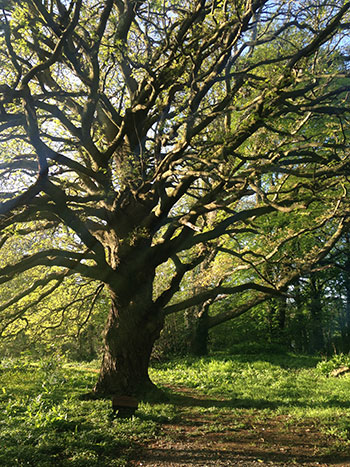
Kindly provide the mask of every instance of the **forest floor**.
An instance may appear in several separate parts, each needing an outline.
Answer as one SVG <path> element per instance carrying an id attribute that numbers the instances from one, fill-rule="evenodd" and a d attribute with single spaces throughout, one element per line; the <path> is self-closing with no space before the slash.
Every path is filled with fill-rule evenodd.
<path id="1" fill-rule="evenodd" d="M 334 366 L 342 364 L 342 356 L 335 356 L 327 362 L 311 356 L 285 355 L 233 355 L 217 354 L 202 358 L 179 358 L 153 365 L 150 369 L 151 378 L 163 392 L 155 397 L 142 399 L 133 418 L 113 418 L 111 400 L 86 398 L 86 393 L 95 385 L 98 362 L 91 363 L 66 361 L 54 355 L 36 361 L 29 357 L 17 358 L 3 358 L 0 363 L 0 467 L 111 467 L 162 466 L 166 467 L 193 466 L 280 466 L 345 466 L 350 467 L 350 374 L 339 377 L 330 376 Z"/>
<path id="2" fill-rule="evenodd" d="M 343 450 L 333 438 L 321 432 L 316 421 L 309 419 L 297 421 L 289 415 L 263 415 L 261 410 L 233 413 L 230 409 L 233 402 L 223 398 L 211 398 L 190 388 L 171 388 L 176 401 L 178 412 L 174 420 L 163 424 L 156 438 L 142 441 L 135 451 L 129 466 L 170 466 L 244 466 L 248 467 L 261 466 L 291 466 L 328 467 L 333 466 L 350 467 L 350 449 Z"/>

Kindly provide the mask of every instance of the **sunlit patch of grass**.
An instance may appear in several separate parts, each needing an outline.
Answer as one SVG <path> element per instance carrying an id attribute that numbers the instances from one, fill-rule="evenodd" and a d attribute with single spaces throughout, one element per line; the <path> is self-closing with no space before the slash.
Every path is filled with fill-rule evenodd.
<path id="1" fill-rule="evenodd" d="M 139 417 L 145 420 L 152 420 L 158 423 L 168 423 L 175 420 L 178 416 L 176 408 L 173 404 L 164 403 L 160 404 L 152 404 L 144 402 L 141 402 L 139 406 L 138 413 Z"/>
<path id="2" fill-rule="evenodd" d="M 314 383 L 315 378 L 319 377 L 311 370 L 303 370 L 299 368 L 287 368 L 278 363 L 261 360 L 247 362 L 234 358 L 216 359 L 212 357 L 194 360 L 186 359 L 172 362 L 166 367 L 157 367 L 153 372 L 154 378 L 161 383 L 199 389 L 203 394 L 230 397 L 234 400 L 246 401 L 250 406 L 279 405 L 283 399 L 284 403 L 295 401 L 300 401 L 304 398 L 309 398 L 311 389 L 310 382 Z"/>
<path id="3" fill-rule="evenodd" d="M 233 356 L 222 355 L 196 359 L 186 358 L 173 361 L 166 365 L 157 365 L 153 370 L 153 379 L 159 383 L 182 387 L 192 388 L 213 400 L 213 410 L 228 410 L 237 411 L 237 420 L 252 417 L 261 424 L 266 419 L 282 415 L 286 426 L 296 424 L 313 425 L 322 432 L 343 443 L 342 446 L 349 447 L 350 431 L 349 407 L 350 377 L 336 378 L 327 377 L 320 368 L 335 366 L 325 364 L 317 366 L 318 361 L 316 357 L 293 356 L 262 356 L 258 358 L 253 356 Z M 227 402 L 227 408 L 220 408 L 220 402 L 224 398 Z M 205 412 L 211 409 L 195 407 L 197 411 L 201 410 Z M 218 426 L 213 423 L 213 430 Z M 218 423 L 220 417 L 218 412 Z"/>

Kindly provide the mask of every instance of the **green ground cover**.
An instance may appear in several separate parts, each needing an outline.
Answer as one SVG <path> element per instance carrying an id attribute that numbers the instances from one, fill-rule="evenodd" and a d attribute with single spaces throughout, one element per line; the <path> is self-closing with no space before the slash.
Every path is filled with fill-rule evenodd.
<path id="1" fill-rule="evenodd" d="M 163 388 L 168 397 L 168 402 L 157 403 L 146 401 L 141 402 L 135 417 L 129 420 L 111 420 L 111 404 L 109 400 L 84 400 L 82 396 L 91 389 L 96 378 L 93 365 L 68 362 L 56 357 L 35 362 L 27 358 L 14 360 L 3 359 L 0 366 L 0 466 L 28 466 L 45 467 L 49 465 L 66 466 L 126 466 L 130 457 L 138 447 L 162 435 L 161 427 L 180 418 L 184 391 L 208 398 L 205 408 L 193 407 L 197 414 L 201 411 L 211 411 L 214 416 L 207 430 L 224 431 L 221 414 L 234 413 L 238 422 L 237 430 L 244 426 L 244 417 L 265 420 L 283 415 L 287 423 L 294 424 L 308 420 L 322 433 L 332 437 L 332 449 L 345 450 L 350 449 L 350 377 L 334 378 L 328 376 L 332 366 L 339 364 L 339 359 L 335 363 L 319 364 L 317 358 L 296 356 L 230 356 L 218 354 L 210 357 L 199 359 L 186 358 L 155 365 L 151 370 L 152 379 Z"/>

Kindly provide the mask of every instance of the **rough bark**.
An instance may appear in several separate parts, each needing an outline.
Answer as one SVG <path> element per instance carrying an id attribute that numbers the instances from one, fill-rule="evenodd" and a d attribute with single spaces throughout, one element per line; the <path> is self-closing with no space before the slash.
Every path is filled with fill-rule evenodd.
<path id="1" fill-rule="evenodd" d="M 99 395 L 119 394 L 133 396 L 143 394 L 155 388 L 149 377 L 148 369 L 152 348 L 163 326 L 163 317 L 161 313 L 148 308 L 150 301 L 146 290 L 141 290 L 133 300 L 126 304 L 112 292 L 112 302 L 105 330 L 104 341 L 104 351 L 100 373 L 94 392 Z"/>

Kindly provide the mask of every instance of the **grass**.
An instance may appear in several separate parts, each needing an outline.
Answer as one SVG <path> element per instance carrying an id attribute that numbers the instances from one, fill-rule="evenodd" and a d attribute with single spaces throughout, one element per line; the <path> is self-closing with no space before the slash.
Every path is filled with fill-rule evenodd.
<path id="1" fill-rule="evenodd" d="M 156 435 L 159 418 L 156 407 L 143 405 L 144 418 L 136 417 L 130 420 L 111 421 L 111 404 L 109 400 L 81 401 L 82 395 L 92 388 L 96 375 L 76 365 L 55 363 L 51 360 L 39 363 L 11 361 L 3 362 L 0 372 L 0 401 L 1 405 L 0 424 L 0 466 L 32 466 L 45 467 L 49 465 L 66 466 L 127 466 L 128 453 L 135 443 Z"/>
<path id="2" fill-rule="evenodd" d="M 260 418 L 284 415 L 290 424 L 296 424 L 300 421 L 308 421 L 319 428 L 321 432 L 331 435 L 339 442 L 337 449 L 350 449 L 350 376 L 338 378 L 329 377 L 325 367 L 331 371 L 334 367 L 331 362 L 322 363 L 315 357 L 289 355 L 283 356 L 234 356 L 216 355 L 210 358 L 173 360 L 166 366 L 160 365 L 152 370 L 152 378 L 161 384 L 193 388 L 211 398 L 225 398 L 227 408 L 239 415 L 252 413 Z"/>
<path id="3" fill-rule="evenodd" d="M 179 419 L 185 401 L 190 413 L 208 416 L 211 423 L 205 428 L 206 432 L 218 433 L 225 432 L 226 427 L 221 418 L 221 414 L 235 414 L 236 423 L 229 428 L 236 431 L 249 427 L 253 430 L 255 423 L 283 415 L 286 426 L 307 420 L 328 436 L 337 441 L 336 449 L 350 449 L 350 418 L 349 411 L 350 377 L 328 378 L 316 358 L 291 356 L 265 356 L 257 357 L 216 355 L 211 357 L 199 359 L 185 358 L 154 366 L 151 370 L 151 378 L 169 394 L 169 402 L 160 404 L 141 403 L 135 417 L 129 420 L 111 420 L 111 405 L 109 400 L 82 400 L 81 396 L 93 387 L 97 375 L 86 368 L 87 364 L 69 363 L 59 360 L 57 356 L 37 362 L 26 359 L 2 361 L 0 368 L 0 466 L 28 466 L 45 467 L 49 465 L 66 466 L 126 466 L 130 455 L 138 446 L 161 435 L 161 426 Z M 180 389 L 196 394 L 198 398 L 187 398 Z M 201 404 L 201 399 L 206 399 L 206 404 Z"/>

